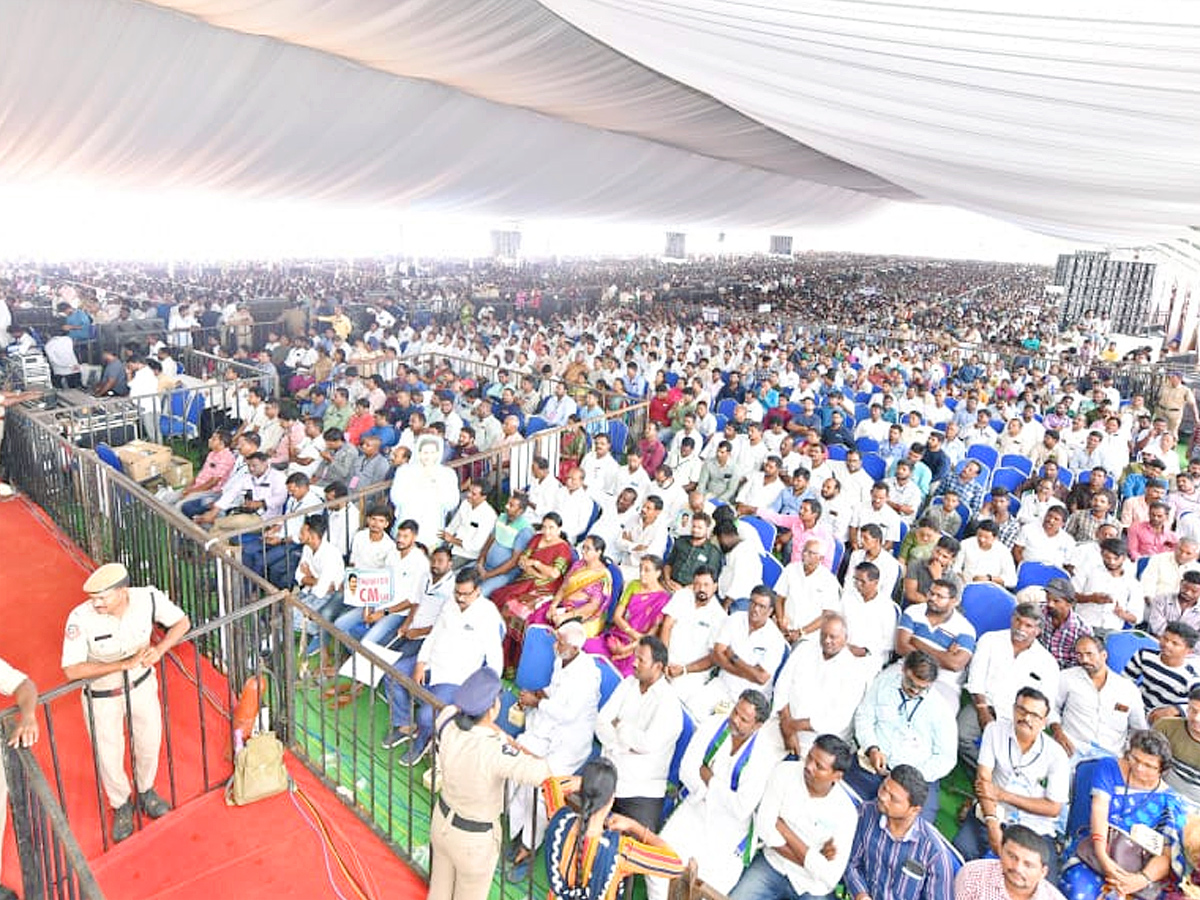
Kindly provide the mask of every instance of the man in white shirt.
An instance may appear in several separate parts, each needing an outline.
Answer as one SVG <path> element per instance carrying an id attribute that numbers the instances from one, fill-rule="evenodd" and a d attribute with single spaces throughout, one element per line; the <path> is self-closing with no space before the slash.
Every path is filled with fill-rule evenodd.
<path id="1" fill-rule="evenodd" d="M 583 470 L 577 467 L 570 469 L 566 477 L 566 483 L 556 497 L 556 505 L 551 509 L 559 514 L 563 521 L 562 532 L 568 541 L 575 543 L 582 539 L 596 508 L 596 502 L 585 487 Z"/>
<path id="2" fill-rule="evenodd" d="M 712 659 L 717 668 L 716 674 L 689 703 L 689 709 L 699 718 L 727 709 L 745 689 L 754 689 L 770 699 L 773 679 L 786 652 L 786 642 L 771 618 L 774 607 L 773 591 L 763 585 L 752 590 L 748 610 L 730 614 L 722 626 L 713 646 Z"/>
<path id="3" fill-rule="evenodd" d="M 1002 825 L 1024 825 L 1043 837 L 1051 860 L 1051 882 L 1057 881 L 1057 849 L 1054 845 L 1057 818 L 1069 799 L 1070 767 L 1065 751 L 1045 734 L 1045 726 L 1051 707 L 1049 699 L 1038 689 L 1026 686 L 1018 691 L 1009 717 L 990 722 L 983 731 L 975 789 L 978 800 L 973 815 L 968 815 L 954 841 L 955 846 L 967 860 L 982 858 L 989 851 L 999 854 L 1002 837 Z"/>
<path id="4" fill-rule="evenodd" d="M 487 667 L 499 673 L 503 667 L 502 637 L 506 627 L 495 605 L 481 594 L 477 572 L 468 567 L 457 574 L 453 593 L 454 603 L 445 606 L 419 651 L 412 679 L 445 703 L 451 702 L 455 690 L 467 677 L 480 668 Z M 413 734 L 407 748 L 397 761 L 403 765 L 413 765 L 425 756 L 432 736 L 434 711 L 431 705 L 417 701 L 399 686 L 390 692 L 392 730 L 398 737 Z"/>
<path id="5" fill-rule="evenodd" d="M 299 590 L 297 598 L 301 604 L 331 622 L 343 611 L 342 592 L 345 570 L 342 554 L 325 537 L 327 526 L 325 517 L 313 514 L 305 519 L 299 535 L 304 546 L 295 574 L 295 580 Z M 315 636 L 306 649 L 306 654 L 311 655 L 319 652 L 323 642 L 318 628 L 297 610 L 293 614 L 294 628 Z"/>
<path id="6" fill-rule="evenodd" d="M 878 524 L 864 525 L 859 534 L 860 549 L 852 551 L 846 569 L 847 573 L 852 573 L 861 562 L 869 562 L 875 565 L 879 572 L 879 593 L 890 599 L 903 577 L 903 567 L 897 558 L 886 550 L 883 531 Z M 853 594 L 856 590 L 853 585 L 853 581 L 848 575 L 845 588 Z"/>
<path id="7" fill-rule="evenodd" d="M 1019 688 L 1034 687 L 1048 697 L 1057 697 L 1060 671 L 1055 657 L 1037 640 L 1044 623 L 1044 614 L 1040 606 L 1030 603 L 1017 604 L 1012 616 L 1010 629 L 986 633 L 978 639 L 965 687 L 972 699 L 972 706 L 962 708 L 958 716 L 959 756 L 973 769 L 978 758 L 978 740 L 987 724 L 1011 710 Z M 1052 710 L 1050 720 L 1056 719 Z"/>
<path id="8" fill-rule="evenodd" d="M 460 504 L 447 527 L 436 538 L 452 547 L 453 566 L 456 571 L 476 562 L 484 544 L 492 533 L 496 522 L 497 514 L 486 499 L 485 485 L 480 481 L 474 479 L 468 485 L 465 498 Z"/>
<path id="9" fill-rule="evenodd" d="M 683 858 L 696 857 L 700 877 L 717 891 L 727 892 L 734 887 L 744 868 L 743 851 L 752 824 L 753 814 L 762 797 L 776 760 L 767 744 L 756 737 L 769 712 L 769 702 L 757 691 L 748 689 L 737 698 L 728 715 L 714 715 L 701 722 L 685 751 L 679 773 L 688 794 L 672 814 L 662 832 L 662 839 Z M 647 881 L 648 900 L 666 900 L 669 881 L 650 877 Z"/>
<path id="10" fill-rule="evenodd" d="M 847 621 L 849 645 L 852 653 L 866 664 L 874 674 L 886 664 L 894 648 L 898 616 L 896 604 L 889 597 L 883 596 L 879 589 L 880 579 L 879 568 L 872 562 L 860 562 L 848 575 L 848 583 L 842 593 L 842 612 Z"/>
<path id="11" fill-rule="evenodd" d="M 743 538 L 739 534 L 737 525 L 733 521 L 724 520 L 717 523 L 714 529 L 714 535 L 724 556 L 723 566 L 720 573 L 719 583 L 721 595 L 733 602 L 747 598 L 754 587 L 762 582 L 762 546 L 756 534 L 753 538 Z"/>
<path id="12" fill-rule="evenodd" d="M 1118 757 L 1124 750 L 1128 736 L 1133 731 L 1148 728 L 1141 692 L 1130 679 L 1109 669 L 1104 644 L 1092 636 L 1086 635 L 1078 638 L 1075 648 L 1079 665 L 1062 671 L 1054 705 L 1058 720 L 1050 725 L 1052 735 L 1074 763 L 1085 759 L 1104 755 Z"/>
<path id="13" fill-rule="evenodd" d="M 821 622 L 819 634 L 802 641 L 794 648 L 776 679 L 773 701 L 773 717 L 768 723 L 765 735 L 780 743 L 779 754 L 793 753 L 802 758 L 820 734 L 832 734 L 848 741 L 852 736 L 854 715 L 870 681 L 872 670 L 850 652 L 847 646 L 847 629 L 844 617 L 837 613 L 829 613 Z"/>
<path id="14" fill-rule="evenodd" d="M 1076 546 L 1075 540 L 1063 529 L 1066 519 L 1066 509 L 1060 505 L 1054 505 L 1045 514 L 1041 522 L 1031 522 L 1022 528 L 1013 550 L 1014 560 L 1019 564 L 1025 561 L 1034 561 L 1061 568 L 1070 563 Z"/>
<path id="15" fill-rule="evenodd" d="M 542 517 L 548 512 L 557 510 L 559 503 L 559 496 L 564 487 L 551 472 L 548 460 L 541 456 L 535 456 L 531 462 L 531 478 L 526 492 L 530 509 L 534 511 L 537 517 Z"/>
<path id="16" fill-rule="evenodd" d="M 838 785 L 854 759 L 850 744 L 831 734 L 821 734 L 802 760 L 781 762 L 773 772 L 755 816 L 755 835 L 763 841 L 763 849 L 751 862 L 730 894 L 731 900 L 791 900 L 830 896 L 845 870 L 857 824 L 857 812 L 848 794 Z"/>
<path id="17" fill-rule="evenodd" d="M 584 481 L 593 498 L 600 502 L 615 497 L 618 493 L 621 467 L 611 453 L 611 443 L 607 434 L 597 434 L 593 439 L 593 449 L 586 454 L 580 462 L 580 466 L 584 474 Z"/>
<path id="18" fill-rule="evenodd" d="M 664 609 L 664 616 L 659 635 L 669 651 L 668 675 L 679 698 L 685 705 L 706 683 L 714 663 L 712 653 L 717 637 L 728 615 L 718 598 L 716 580 L 711 569 L 702 565 L 695 571 L 691 585 L 676 591 Z"/>
<path id="19" fill-rule="evenodd" d="M 1016 584 L 1016 569 L 1011 553 L 998 538 L 999 528 L 992 520 L 986 520 L 980 523 L 974 536 L 964 539 L 960 545 L 960 550 L 951 568 L 952 574 L 964 583 L 988 582 L 1007 587 Z"/>
<path id="20" fill-rule="evenodd" d="M 628 581 L 637 578 L 642 558 L 649 555 L 657 556 L 661 560 L 665 554 L 669 520 L 662 514 L 663 502 L 659 496 L 653 494 L 644 498 L 639 516 L 628 523 L 615 544 L 617 562 Z"/>
<path id="21" fill-rule="evenodd" d="M 577 620 L 569 620 L 557 629 L 554 649 L 555 657 L 550 683 L 539 690 L 521 690 L 517 702 L 525 712 L 525 728 L 517 739 L 523 750 L 546 759 L 554 772 L 576 772 L 591 754 L 600 696 L 600 673 L 591 656 L 581 652 L 586 636 L 583 625 Z M 541 841 L 547 822 L 546 807 L 539 800 L 534 787 L 510 783 L 508 812 L 513 841 L 519 844 L 513 866 L 519 867 L 528 860 Z"/>
<path id="22" fill-rule="evenodd" d="M 683 712 L 678 698 L 666 677 L 669 650 L 657 636 L 649 635 L 641 639 L 635 652 L 634 674 L 621 682 L 598 713 L 595 731 L 604 755 L 615 763 L 618 776 L 613 810 L 657 831 L 660 826 L 670 764 L 681 733 Z"/>
<path id="23" fill-rule="evenodd" d="M 1141 586 L 1136 576 L 1136 564 L 1129 560 L 1125 543 L 1120 538 L 1106 538 L 1099 542 L 1100 565 L 1091 565 L 1077 569 L 1072 581 L 1075 591 L 1076 613 L 1085 625 L 1094 631 L 1103 632 L 1116 631 L 1141 622 L 1145 616 L 1146 605 Z"/>
<path id="24" fill-rule="evenodd" d="M 44 352 L 51 369 L 52 380 L 55 387 L 78 389 L 82 387 L 81 367 L 75 353 L 75 343 L 67 332 L 65 323 L 62 332 L 51 337 L 45 344 Z"/>
<path id="25" fill-rule="evenodd" d="M 775 618 L 776 624 L 790 645 L 819 629 L 826 613 L 841 610 L 840 594 L 841 588 L 833 572 L 822 565 L 823 549 L 820 540 L 810 539 L 803 548 L 800 561 L 787 564 L 774 588 L 777 595 Z"/>

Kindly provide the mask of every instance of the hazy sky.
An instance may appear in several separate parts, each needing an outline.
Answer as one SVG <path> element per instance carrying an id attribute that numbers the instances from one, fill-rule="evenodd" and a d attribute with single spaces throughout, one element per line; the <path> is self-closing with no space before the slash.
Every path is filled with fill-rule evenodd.
<path id="1" fill-rule="evenodd" d="M 610 254 L 651 255 L 663 253 L 665 231 L 686 231 L 688 253 L 766 251 L 770 233 L 727 230 L 721 242 L 717 228 L 696 229 L 674 223 L 647 225 L 599 225 L 574 221 L 549 222 L 421 218 L 405 220 L 394 214 L 266 202 L 253 203 L 192 195 L 120 195 L 64 185 L 56 190 L 0 189 L 0 254 L 53 260 L 78 258 L 158 260 L 402 255 L 423 256 L 489 256 L 491 229 L 519 229 L 522 233 L 522 251 L 525 256 Z M 778 230 L 793 237 L 793 250 L 828 250 L 1053 263 L 1058 253 L 1077 249 L 1079 245 L 1039 235 L 972 213 L 940 206 L 892 204 L 886 211 L 859 222 L 825 229 Z"/>

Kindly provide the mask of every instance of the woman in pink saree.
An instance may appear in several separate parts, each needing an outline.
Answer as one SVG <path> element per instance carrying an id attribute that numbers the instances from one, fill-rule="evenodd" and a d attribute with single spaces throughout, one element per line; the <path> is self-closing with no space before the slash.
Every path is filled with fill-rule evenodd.
<path id="1" fill-rule="evenodd" d="M 635 652 L 640 639 L 647 635 L 658 634 L 663 617 L 663 610 L 672 595 L 662 585 L 662 559 L 653 555 L 645 555 L 640 562 L 640 577 L 631 581 L 626 587 L 614 612 L 612 622 L 602 635 L 588 640 L 583 647 L 587 652 L 608 657 L 624 678 L 633 674 Z"/>

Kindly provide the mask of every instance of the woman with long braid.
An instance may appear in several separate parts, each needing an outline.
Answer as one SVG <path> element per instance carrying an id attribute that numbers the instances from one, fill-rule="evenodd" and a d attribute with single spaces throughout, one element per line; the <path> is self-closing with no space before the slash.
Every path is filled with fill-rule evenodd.
<path id="1" fill-rule="evenodd" d="M 617 780 L 615 764 L 605 758 L 597 758 L 586 763 L 579 777 L 553 778 L 543 784 L 550 819 L 544 845 L 546 869 L 553 900 L 614 900 L 622 896 L 629 876 L 639 874 L 653 877 L 672 878 L 683 872 L 684 865 L 677 855 L 658 835 L 637 821 L 611 811 Z M 578 794 L 579 811 L 566 804 L 566 795 Z"/>

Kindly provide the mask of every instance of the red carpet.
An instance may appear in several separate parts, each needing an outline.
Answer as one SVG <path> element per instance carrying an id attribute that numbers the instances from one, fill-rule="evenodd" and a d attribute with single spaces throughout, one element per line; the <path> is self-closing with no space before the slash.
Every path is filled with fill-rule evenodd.
<path id="1" fill-rule="evenodd" d="M 109 898 L 170 897 L 179 900 L 212 900 L 213 896 L 333 897 L 317 838 L 285 795 L 245 809 L 226 809 L 220 790 L 204 793 L 200 721 L 203 714 L 209 785 L 227 779 L 232 767 L 225 757 L 229 743 L 226 709 L 229 703 L 227 682 L 206 663 L 197 666 L 189 644 L 174 651 L 183 668 L 167 662 L 163 688 L 170 701 L 169 727 L 175 754 L 173 771 L 167 764 L 164 750 L 156 786 L 160 794 L 180 805 L 173 813 L 104 855 L 101 831 L 109 823 L 98 807 L 92 757 L 77 694 L 53 703 L 51 712 L 68 818 L 75 834 Z M 38 510 L 22 500 L 0 501 L 0 569 L 9 575 L 8 586 L 0 595 L 0 609 L 5 625 L 0 655 L 30 676 L 42 692 L 63 683 L 60 660 L 63 624 L 70 609 L 85 599 L 80 588 L 89 566 Z M 380 886 L 372 895 L 425 896 L 425 885 L 293 758 L 288 769 L 322 813 L 344 833 Z M 3 859 L 3 883 L 13 885 L 21 880 L 11 830 L 7 831 Z M 43 737 L 35 751 L 49 780 L 53 779 L 51 753 L 43 722 Z M 205 687 L 205 701 L 200 705 L 194 683 L 198 675 Z M 347 897 L 355 896 L 339 876 L 338 890 Z"/>
<path id="2" fill-rule="evenodd" d="M 220 792 L 212 792 L 190 803 L 135 836 L 92 864 L 99 883 L 107 897 L 131 900 L 238 897 L 288 900 L 335 897 L 324 866 L 321 840 L 307 823 L 288 795 L 281 795 L 244 808 L 228 808 Z M 427 888 L 371 831 L 321 785 L 298 761 L 288 756 L 288 768 L 297 784 L 319 809 L 347 865 L 368 888 L 371 898 L 424 896 Z M 337 890 L 349 899 L 355 897 L 331 855 L 329 863 Z M 358 857 L 357 866 L 347 848 Z"/>

